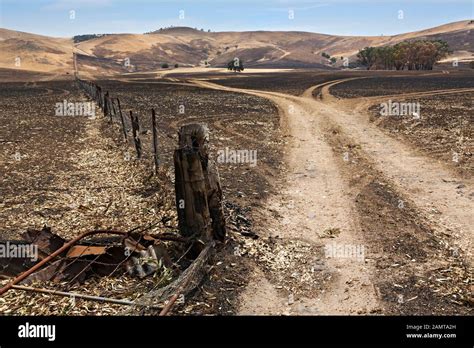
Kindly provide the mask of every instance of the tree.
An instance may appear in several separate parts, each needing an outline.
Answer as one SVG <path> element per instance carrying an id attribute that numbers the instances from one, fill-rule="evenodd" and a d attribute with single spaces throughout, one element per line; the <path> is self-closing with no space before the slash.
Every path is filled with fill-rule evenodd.
<path id="1" fill-rule="evenodd" d="M 330 59 L 330 55 L 325 52 L 324 52 L 320 55 L 323 57 L 327 59 Z"/>
<path id="2" fill-rule="evenodd" d="M 176 68 L 180 67 L 179 66 L 179 64 L 177 63 L 173 66 Z"/>
<path id="3" fill-rule="evenodd" d="M 359 51 L 357 56 L 360 63 L 365 66 L 369 70 L 374 67 L 378 69 L 383 69 L 390 70 L 394 68 L 397 70 L 402 70 L 406 67 L 409 70 L 432 70 L 435 63 L 440 60 L 446 57 L 449 52 L 448 44 L 444 41 L 440 40 L 431 41 L 427 40 L 414 40 L 401 42 L 393 46 L 375 47 L 367 47 Z"/>
<path id="4" fill-rule="evenodd" d="M 169 68 L 169 67 L 168 63 L 162 63 L 161 66 L 161 68 L 165 69 Z"/>
<path id="5" fill-rule="evenodd" d="M 334 57 L 331 57 L 330 60 L 332 64 L 335 64 L 337 61 L 338 60 Z"/>
<path id="6" fill-rule="evenodd" d="M 365 47 L 364 49 L 360 50 L 358 54 L 357 55 L 358 59 L 362 65 L 367 67 L 367 70 L 370 70 L 375 63 L 376 59 L 376 48 L 374 47 Z"/>
<path id="7" fill-rule="evenodd" d="M 376 68 L 382 68 L 386 70 L 391 70 L 394 66 L 394 53 L 393 55 L 394 48 L 391 46 L 387 46 L 383 47 L 380 47 L 375 49 Z"/>
<path id="8" fill-rule="evenodd" d="M 243 61 L 237 57 L 232 60 L 233 61 L 228 62 L 227 67 L 227 69 L 236 72 L 240 72 L 244 70 Z"/>
<path id="9" fill-rule="evenodd" d="M 400 43 L 393 46 L 393 52 L 392 50 L 393 58 L 393 62 L 396 69 L 397 70 L 403 70 L 407 62 L 406 55 L 406 51 L 404 47 L 405 44 L 406 46 L 406 43 Z"/>

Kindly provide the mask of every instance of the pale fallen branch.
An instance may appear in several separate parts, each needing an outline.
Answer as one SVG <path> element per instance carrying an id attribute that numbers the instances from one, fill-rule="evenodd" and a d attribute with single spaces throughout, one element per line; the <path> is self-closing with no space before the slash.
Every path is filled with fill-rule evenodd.
<path id="1" fill-rule="evenodd" d="M 92 301 L 104 302 L 117 304 L 131 306 L 141 306 L 141 304 L 134 303 L 133 301 L 96 296 L 76 293 L 67 292 L 41 288 L 37 288 L 25 286 L 17 285 L 13 285 L 12 288 L 16 290 L 20 290 L 48 294 L 61 296 L 75 298 L 79 298 Z M 162 306 L 151 305 L 153 306 L 149 306 L 156 309 L 161 309 L 164 307 Z"/>
<path id="2" fill-rule="evenodd" d="M 175 280 L 167 286 L 151 291 L 135 302 L 136 305 L 140 307 L 151 307 L 155 304 L 164 302 L 168 300 L 160 314 L 161 315 L 166 315 L 172 307 L 175 302 L 181 295 L 185 296 L 195 289 L 201 282 L 207 272 L 205 267 L 207 264 L 214 251 L 215 242 L 211 241 L 208 245 L 205 246 L 198 256 L 186 270 Z M 125 314 L 134 314 L 134 307 L 124 313 Z"/>

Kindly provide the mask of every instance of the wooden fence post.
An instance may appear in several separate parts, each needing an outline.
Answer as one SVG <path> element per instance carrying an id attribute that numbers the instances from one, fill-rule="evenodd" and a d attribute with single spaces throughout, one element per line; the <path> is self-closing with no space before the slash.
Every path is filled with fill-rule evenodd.
<path id="1" fill-rule="evenodd" d="M 194 236 L 201 240 L 208 241 L 212 239 L 225 240 L 225 220 L 222 207 L 222 192 L 216 167 L 213 162 L 209 160 L 209 132 L 207 126 L 199 124 L 189 124 L 180 128 L 179 135 L 179 148 L 174 151 L 176 201 L 180 233 L 186 237 Z"/>
<path id="2" fill-rule="evenodd" d="M 114 117 L 115 119 L 117 114 L 114 102 L 114 98 L 110 98 L 111 112 L 111 121 Z"/>
<path id="3" fill-rule="evenodd" d="M 107 117 L 109 114 L 109 92 L 107 91 L 104 95 L 104 108 L 103 106 L 104 117 Z M 111 117 L 110 120 L 111 121 L 112 121 Z"/>
<path id="4" fill-rule="evenodd" d="M 103 105 L 102 94 L 101 86 L 100 88 L 97 84 L 96 86 L 95 84 L 97 92 L 97 96 L 96 97 L 100 108 L 103 109 Z"/>
<path id="5" fill-rule="evenodd" d="M 137 155 L 137 158 L 140 159 L 142 154 L 141 141 L 139 135 L 139 129 L 140 129 L 138 116 L 133 116 L 131 109 L 130 111 L 130 115 L 132 126 L 133 137 Z"/>
<path id="6" fill-rule="evenodd" d="M 158 138 L 157 134 L 156 117 L 155 111 L 152 107 L 152 124 L 153 146 L 154 162 L 155 170 L 155 174 L 159 173 L 158 172 L 159 161 L 158 152 Z"/>
<path id="7" fill-rule="evenodd" d="M 124 138 L 125 142 L 128 142 L 127 136 L 127 132 L 125 124 L 125 121 L 121 110 L 121 106 L 119 98 L 116 98 L 119 112 L 120 117 L 121 121 Z"/>

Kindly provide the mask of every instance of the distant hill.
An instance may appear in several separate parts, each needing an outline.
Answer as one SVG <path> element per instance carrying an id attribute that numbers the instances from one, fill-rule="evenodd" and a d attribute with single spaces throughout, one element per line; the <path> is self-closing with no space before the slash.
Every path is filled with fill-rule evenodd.
<path id="1" fill-rule="evenodd" d="M 0 68 L 29 70 L 43 72 L 55 72 L 62 73 L 73 70 L 72 49 L 72 39 L 66 38 L 55 38 L 5 29 L 0 29 Z"/>
<path id="2" fill-rule="evenodd" d="M 323 52 L 337 59 L 336 68 L 342 64 L 341 56 L 349 58 L 349 62 L 355 62 L 355 57 L 359 49 L 369 46 L 381 46 L 411 39 L 441 39 L 447 41 L 454 53 L 453 57 L 458 55 L 465 60 L 473 60 L 474 34 L 474 24 L 466 20 L 420 31 L 391 36 L 338 36 L 306 32 L 270 31 L 230 32 L 208 32 L 186 27 L 178 27 L 162 29 L 145 34 L 130 34 L 84 35 L 76 37 L 75 44 L 72 39 L 61 39 L 0 29 L 0 67 L 12 68 L 16 56 L 22 57 L 22 68 L 41 71 L 61 71 L 72 70 L 72 45 L 77 55 L 80 70 L 95 74 L 131 71 L 151 71 L 160 69 L 162 63 L 175 64 L 182 66 L 203 66 L 207 63 L 214 67 L 223 67 L 236 56 L 242 59 L 246 67 L 285 68 L 301 68 L 306 67 L 323 68 L 331 68 L 326 58 L 322 57 Z"/>

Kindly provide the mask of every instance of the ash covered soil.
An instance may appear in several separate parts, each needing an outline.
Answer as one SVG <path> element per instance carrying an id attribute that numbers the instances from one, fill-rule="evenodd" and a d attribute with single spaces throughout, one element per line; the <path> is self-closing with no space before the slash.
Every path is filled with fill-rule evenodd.
<path id="1" fill-rule="evenodd" d="M 464 177 L 471 178 L 474 172 L 474 118 L 473 109 L 474 92 L 465 92 L 460 93 L 414 98 L 407 97 L 403 102 L 408 103 L 420 103 L 420 119 L 408 116 L 396 117 L 380 117 L 380 104 L 369 108 L 374 121 L 378 121 L 378 125 L 388 131 L 394 136 L 403 139 L 433 158 L 441 161 L 458 172 Z"/>
<path id="2" fill-rule="evenodd" d="M 361 79 L 348 81 L 331 87 L 330 93 L 345 100 L 348 105 L 356 105 L 360 103 L 366 103 L 370 119 L 392 136 L 409 144 L 424 154 L 441 162 L 466 178 L 472 178 L 474 171 L 474 127 L 473 104 L 474 91 L 465 89 L 474 89 L 474 73 L 470 71 L 459 72 L 453 71 L 451 73 L 426 76 L 417 72 L 411 72 L 410 76 L 396 76 Z M 416 118 L 411 115 L 393 115 L 381 116 L 382 103 L 388 104 L 389 99 L 392 104 L 401 103 L 418 104 L 420 113 Z"/>
<path id="3" fill-rule="evenodd" d="M 174 309 L 175 314 L 234 314 L 239 312 L 241 292 L 245 290 L 257 266 L 278 296 L 315 297 L 330 291 L 338 271 L 327 267 L 323 249 L 324 243 L 337 242 L 338 235 L 321 235 L 321 243 L 279 237 L 267 233 L 267 227 L 285 218 L 267 210 L 268 199 L 279 195 L 291 168 L 286 165 L 287 148 L 292 138 L 278 107 L 266 98 L 239 93 L 198 88 L 185 79 L 178 81 L 165 79 L 126 83 L 110 80 L 97 82 L 114 97 L 118 97 L 129 129 L 129 109 L 140 117 L 144 159 L 135 161 L 133 146 L 124 144 L 118 121 L 111 124 L 104 118 L 55 117 L 53 104 L 64 99 L 88 100 L 69 80 L 31 84 L 2 83 L 0 105 L 2 124 L 0 128 L 2 181 L 1 186 L 0 239 L 16 238 L 29 227 L 51 226 L 53 231 L 68 238 L 93 228 L 131 229 L 138 225 L 158 223 L 150 232 L 177 231 L 174 197 L 172 155 L 177 143 L 177 131 L 181 125 L 192 122 L 203 122 L 209 124 L 211 155 L 224 148 L 257 150 L 257 165 L 218 163 L 224 195 L 229 237 L 212 260 L 208 274 L 198 288 L 184 303 L 178 302 Z M 465 264 L 462 251 L 455 248 L 449 232 L 435 227 L 417 208 L 410 198 L 402 196 L 384 175 L 376 170 L 360 147 L 334 129 L 324 130 L 324 136 L 338 161 L 339 170 L 350 189 L 347 197 L 354 206 L 368 252 L 365 264 L 376 269 L 372 282 L 362 286 L 375 288 L 381 306 L 372 312 L 387 314 L 472 314 L 472 291 L 470 266 Z M 413 91 L 470 87 L 472 83 L 463 77 L 452 76 L 452 81 L 440 76 L 397 78 L 387 77 L 395 73 L 350 72 L 291 72 L 282 74 L 241 76 L 237 74 L 200 76 L 226 86 L 301 95 L 308 87 L 342 78 L 370 75 L 373 79 L 353 80 L 332 87 L 330 92 L 339 97 L 355 99 L 360 96 L 392 95 Z M 458 145 L 456 122 L 460 124 L 465 135 L 464 146 L 472 140 L 472 107 L 466 94 L 426 97 L 419 99 L 430 122 L 420 125 L 400 120 L 373 120 L 396 137 L 403 135 L 404 142 L 425 148 L 437 158 L 436 149 L 442 148 L 440 158 L 449 161 L 448 153 Z M 69 299 L 40 295 L 32 295 L 12 290 L 0 300 L 0 311 L 9 314 L 65 314 L 96 315 L 121 313 L 122 307 L 79 300 L 72 307 Z M 126 276 L 110 278 L 92 278 L 85 284 L 60 284 L 59 289 L 134 300 L 167 279 L 160 276 L 141 282 Z M 157 111 L 160 165 L 159 177 L 152 176 L 151 137 L 151 107 Z M 472 171 L 469 148 L 463 146 L 462 170 Z M 176 276 L 190 261 L 175 264 L 172 270 Z M 180 258 L 185 250 L 169 247 L 173 257 Z M 354 284 L 349 281 L 345 286 L 349 295 Z M 42 287 L 58 288 L 58 284 L 41 284 Z M 347 152 L 351 161 L 342 160 Z"/>
<path id="4" fill-rule="evenodd" d="M 154 225 L 148 232 L 152 233 L 177 231 L 174 197 L 172 155 L 177 143 L 177 131 L 182 124 L 193 122 L 204 122 L 209 125 L 211 137 L 211 154 L 223 148 L 257 150 L 258 166 L 235 163 L 218 163 L 225 199 L 225 210 L 228 217 L 228 242 L 221 247 L 210 273 L 208 283 L 215 289 L 226 288 L 214 295 L 201 289 L 183 305 L 176 307 L 177 313 L 219 313 L 230 314 L 235 312 L 237 290 L 245 285 L 249 263 L 237 255 L 238 261 L 226 258 L 234 254 L 235 238 L 255 238 L 251 221 L 252 208 L 263 206 L 263 198 L 276 189 L 270 182 L 282 166 L 281 153 L 285 138 L 280 135 L 279 118 L 276 107 L 264 99 L 233 93 L 218 93 L 187 86 L 156 84 L 124 84 L 111 81 L 99 82 L 112 96 L 120 98 L 124 114 L 128 116 L 129 108 L 140 117 L 144 159 L 136 161 L 133 146 L 124 144 L 119 123 L 110 124 L 98 108 L 96 119 L 80 116 L 55 116 L 55 104 L 66 99 L 70 102 L 89 101 L 71 80 L 33 83 L 2 83 L 0 87 L 2 124 L 0 128 L 1 154 L 1 211 L 0 240 L 17 240 L 29 228 L 41 229 L 43 225 L 51 226 L 53 232 L 68 239 L 93 229 L 129 230 L 141 226 Z M 103 315 L 121 313 L 123 307 L 77 299 L 73 307 L 70 299 L 11 290 L 1 300 L 1 312 L 7 314 L 56 314 Z M 134 300 L 167 279 L 158 276 L 142 282 L 124 275 L 89 279 L 85 283 L 35 284 L 40 287 Z M 156 109 L 158 117 L 160 170 L 158 177 L 152 176 L 151 139 L 151 107 Z M 180 247 L 170 246 L 170 255 L 181 261 L 172 266 L 173 275 L 179 274 L 189 262 Z M 184 113 L 179 113 L 180 104 L 184 106 Z"/>
<path id="5" fill-rule="evenodd" d="M 404 93 L 434 91 L 447 89 L 474 88 L 474 73 L 468 70 L 461 72 L 451 72 L 448 74 L 414 71 L 402 71 L 397 74 L 393 72 L 389 74 L 381 72 L 369 72 L 362 76 L 366 76 L 369 78 L 349 81 L 331 87 L 330 91 L 334 96 L 342 98 L 354 98 L 393 95 L 399 95 Z"/>

